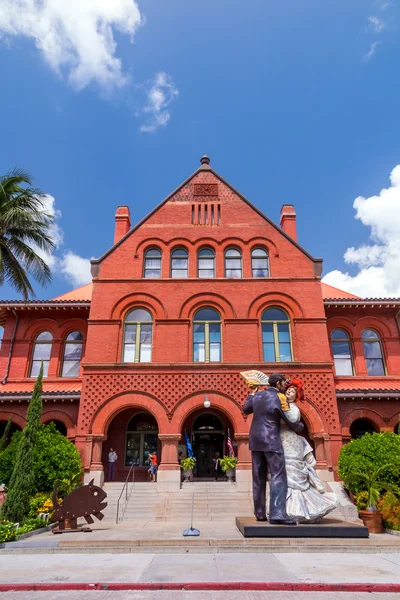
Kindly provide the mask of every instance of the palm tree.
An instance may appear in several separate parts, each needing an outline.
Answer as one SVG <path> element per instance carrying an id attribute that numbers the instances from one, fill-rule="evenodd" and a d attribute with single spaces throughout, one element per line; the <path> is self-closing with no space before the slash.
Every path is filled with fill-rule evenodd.
<path id="1" fill-rule="evenodd" d="M 0 178 L 0 286 L 6 282 L 13 286 L 17 292 L 23 296 L 24 300 L 28 300 L 30 295 L 35 296 L 32 286 L 28 278 L 28 274 L 32 275 L 35 280 L 43 286 L 47 285 L 51 280 L 51 273 L 49 267 L 37 252 L 50 253 L 55 246 L 50 234 L 50 228 L 55 218 L 46 212 L 42 192 L 32 187 L 32 180 L 29 174 L 19 169 L 15 169 Z"/>

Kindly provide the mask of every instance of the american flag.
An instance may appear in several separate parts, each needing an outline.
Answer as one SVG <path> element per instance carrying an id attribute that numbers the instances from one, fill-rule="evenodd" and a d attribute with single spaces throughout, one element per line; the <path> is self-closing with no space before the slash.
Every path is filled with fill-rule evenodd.
<path id="1" fill-rule="evenodd" d="M 230 434 L 229 427 L 228 429 L 227 436 L 227 440 L 228 452 L 229 456 L 235 456 L 235 454 L 231 439 Z"/>

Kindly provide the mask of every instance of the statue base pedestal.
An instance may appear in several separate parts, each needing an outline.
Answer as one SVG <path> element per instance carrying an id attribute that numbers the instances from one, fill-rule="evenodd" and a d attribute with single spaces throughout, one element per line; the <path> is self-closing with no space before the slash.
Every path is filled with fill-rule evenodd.
<path id="1" fill-rule="evenodd" d="M 295 526 L 285 525 L 272 525 L 267 522 L 259 522 L 253 517 L 236 517 L 236 526 L 245 538 L 369 538 L 368 527 L 334 519 L 324 518 L 321 523 L 315 524 L 300 524 Z"/>

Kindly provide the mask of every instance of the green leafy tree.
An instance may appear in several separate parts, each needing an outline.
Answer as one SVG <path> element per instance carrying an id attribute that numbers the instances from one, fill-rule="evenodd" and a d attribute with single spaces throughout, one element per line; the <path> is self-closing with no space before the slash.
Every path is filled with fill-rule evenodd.
<path id="1" fill-rule="evenodd" d="M 8 283 L 27 300 L 31 296 L 35 295 L 31 284 L 28 278 L 28 273 L 43 286 L 51 282 L 51 273 L 47 264 L 35 250 L 35 248 L 49 254 L 55 245 L 50 233 L 50 227 L 54 220 L 54 216 L 45 211 L 44 194 L 39 190 L 32 187 L 32 180 L 29 174 L 19 169 L 15 169 L 0 178 L 0 284 Z"/>
<path id="2" fill-rule="evenodd" d="M 34 452 L 37 440 L 42 411 L 42 391 L 43 363 L 42 363 L 27 412 L 27 418 L 25 427 L 22 433 L 11 478 L 8 487 L 8 491 L 5 503 L 2 508 L 1 514 L 3 519 L 15 522 L 22 522 L 29 512 L 30 506 L 30 499 L 34 492 L 35 482 L 35 475 Z"/>
<path id="3" fill-rule="evenodd" d="M 0 452 L 4 449 L 6 445 L 8 440 L 12 422 L 12 416 L 10 416 L 7 423 L 2 436 L 0 440 Z"/>
<path id="4" fill-rule="evenodd" d="M 366 504 L 368 510 L 376 510 L 377 503 L 383 490 L 392 492 L 395 495 L 399 495 L 400 489 L 394 484 L 384 478 L 382 474 L 390 472 L 394 465 L 387 464 L 379 467 L 371 468 L 368 464 L 363 472 L 354 471 L 350 471 L 344 480 L 345 486 L 352 491 L 357 487 L 363 487 L 366 493 Z"/>
<path id="5" fill-rule="evenodd" d="M 338 464 L 338 471 L 339 477 L 349 483 L 350 478 L 352 473 L 365 473 L 368 467 L 372 470 L 385 467 L 380 474 L 380 479 L 386 481 L 391 484 L 400 485 L 400 436 L 391 432 L 384 432 L 380 433 L 366 434 L 362 438 L 353 440 L 341 448 Z M 352 483 L 351 490 L 353 494 L 366 490 L 365 484 L 357 479 Z"/>
<path id="6" fill-rule="evenodd" d="M 64 496 L 71 489 L 79 485 L 82 469 L 80 455 L 75 445 L 58 431 L 53 422 L 46 425 L 41 424 L 38 431 L 36 446 L 33 452 L 33 460 L 35 472 L 34 486 L 32 495 L 42 493 L 48 496 L 52 493 L 56 481 L 60 481 L 60 491 Z M 10 443 L 0 456 L 0 480 L 8 485 L 12 476 L 22 432 L 15 432 Z"/>

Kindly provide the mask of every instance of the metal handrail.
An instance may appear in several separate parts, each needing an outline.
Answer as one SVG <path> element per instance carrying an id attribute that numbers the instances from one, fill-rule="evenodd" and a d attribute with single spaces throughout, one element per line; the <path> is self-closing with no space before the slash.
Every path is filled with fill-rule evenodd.
<path id="1" fill-rule="evenodd" d="M 122 513 L 121 520 L 122 520 L 130 495 L 131 494 L 134 482 L 134 476 L 135 472 L 134 469 L 134 465 L 132 464 L 130 468 L 123 487 L 117 502 L 116 522 L 118 525 L 119 521 L 119 512 L 120 501 L 124 491 L 125 489 L 125 505 L 124 509 Z M 128 487 L 129 479 L 132 472 L 132 486 L 131 491 L 128 495 Z"/>

